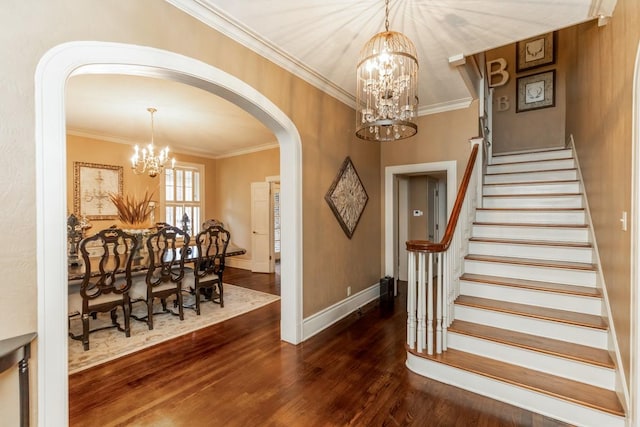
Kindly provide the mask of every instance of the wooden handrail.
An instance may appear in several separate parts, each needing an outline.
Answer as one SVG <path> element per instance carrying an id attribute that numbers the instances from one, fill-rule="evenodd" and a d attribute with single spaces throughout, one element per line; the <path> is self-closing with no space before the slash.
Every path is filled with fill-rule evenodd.
<path id="1" fill-rule="evenodd" d="M 443 252 L 447 250 L 452 240 L 457 224 L 464 200 L 473 171 L 477 156 L 479 144 L 474 144 L 468 161 L 463 179 L 459 188 L 454 206 L 442 240 L 439 243 L 426 240 L 410 240 L 406 242 L 406 250 L 414 252 L 429 252 L 434 253 Z"/>

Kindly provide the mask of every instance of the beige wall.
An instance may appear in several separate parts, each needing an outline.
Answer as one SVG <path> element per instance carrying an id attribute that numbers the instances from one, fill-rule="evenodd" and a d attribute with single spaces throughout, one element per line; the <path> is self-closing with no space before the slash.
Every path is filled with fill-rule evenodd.
<path id="1" fill-rule="evenodd" d="M 493 128 L 492 141 L 494 154 L 558 147 L 565 145 L 565 112 L 566 108 L 565 85 L 565 64 L 568 51 L 565 37 L 559 33 L 557 40 L 556 49 L 556 64 L 549 65 L 516 73 L 516 43 L 485 52 L 487 62 L 501 57 L 507 61 L 507 70 L 510 75 L 508 83 L 503 86 L 495 87 L 493 99 Z M 517 99 L 517 78 L 551 70 L 556 70 L 555 83 L 555 106 L 541 109 L 516 113 Z M 508 101 L 509 108 L 500 112 L 501 98 Z"/>
<path id="2" fill-rule="evenodd" d="M 192 18 L 167 3 L 154 0 L 83 0 L 51 0 L 37 4 L 20 0 L 4 0 L 0 17 L 0 49 L 11 58 L 4 63 L 0 80 L 0 138 L 3 154 L 3 166 L 0 170 L 4 222 L 11 225 L 5 232 L 0 257 L 0 265 L 4 279 L 0 284 L 0 294 L 12 303 L 13 309 L 0 311 L 0 339 L 36 330 L 37 308 L 36 272 L 33 255 L 36 244 L 35 119 L 35 71 L 39 60 L 49 49 L 61 43 L 80 40 L 106 41 L 149 46 L 182 54 L 213 65 L 242 80 L 262 93 L 291 118 L 302 138 L 303 284 L 303 312 L 305 317 L 346 298 L 346 285 L 356 292 L 375 283 L 380 274 L 381 231 L 380 226 L 380 149 L 377 145 L 356 141 L 353 135 L 353 110 L 288 72 Z M 352 240 L 346 238 L 323 198 L 346 155 L 350 155 L 371 198 Z M 34 374 L 37 373 L 37 344 L 34 348 Z M 5 413 L 5 405 L 8 400 L 1 399 L 0 412 Z M 37 384 L 32 380 L 32 392 L 37 396 Z M 35 420 L 36 404 L 31 408 Z"/>
<path id="3" fill-rule="evenodd" d="M 428 199 L 427 176 L 409 177 L 409 221 L 408 240 L 428 240 L 428 228 L 427 226 L 429 213 L 428 206 Z M 413 216 L 413 210 L 418 210 L 422 211 L 422 216 Z"/>
<path id="4" fill-rule="evenodd" d="M 74 212 L 73 198 L 74 194 L 74 162 L 81 162 L 101 164 L 123 167 L 123 194 L 128 195 L 144 196 L 145 190 L 153 194 L 153 200 L 159 201 L 161 193 L 160 185 L 162 181 L 159 177 L 151 178 L 147 175 L 135 175 L 131 170 L 129 160 L 132 154 L 132 146 L 67 134 L 67 213 Z M 214 160 L 174 152 L 172 156 L 179 162 L 195 163 L 205 165 L 205 177 L 215 177 L 216 166 Z M 211 178 L 211 185 L 206 181 L 205 186 L 205 195 L 204 218 L 213 215 L 215 203 L 214 198 L 214 182 Z M 119 224 L 118 220 L 91 220 L 92 226 L 88 233 L 91 234 L 115 224 Z M 162 208 L 159 204 L 155 211 L 156 222 L 162 219 Z"/>
<path id="5" fill-rule="evenodd" d="M 279 148 L 268 150 L 216 160 L 215 191 L 215 204 L 212 217 L 222 221 L 231 233 L 231 239 L 234 244 L 247 250 L 247 254 L 237 258 L 251 259 L 251 182 L 264 182 L 267 176 L 276 176 L 280 174 L 280 157 Z"/>
<path id="6" fill-rule="evenodd" d="M 569 50 L 574 54 L 568 62 L 567 79 L 567 134 L 573 134 L 585 183 L 604 275 L 613 315 L 614 324 L 622 356 L 624 372 L 629 380 L 631 345 L 630 336 L 631 332 L 630 245 L 630 232 L 621 230 L 619 219 L 623 211 L 630 212 L 631 200 L 632 107 L 633 73 L 640 32 L 640 3 L 635 0 L 618 0 L 613 17 L 605 27 L 598 27 L 596 22 L 591 22 L 560 32 L 569 42 Z"/>

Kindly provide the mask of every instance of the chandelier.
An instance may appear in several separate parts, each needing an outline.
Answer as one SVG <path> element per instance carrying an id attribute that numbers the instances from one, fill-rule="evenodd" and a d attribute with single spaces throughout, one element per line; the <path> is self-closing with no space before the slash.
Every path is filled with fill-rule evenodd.
<path id="1" fill-rule="evenodd" d="M 132 169 L 135 174 L 142 174 L 146 173 L 151 177 L 156 177 L 164 168 L 168 160 L 169 147 L 168 146 L 163 149 L 157 154 L 155 153 L 154 138 L 154 114 L 157 110 L 151 107 L 146 109 L 151 115 L 151 141 L 147 146 L 147 147 L 140 150 L 137 144 L 134 148 L 135 152 L 131 159 Z M 172 169 L 175 165 L 175 159 L 171 159 L 171 165 Z"/>
<path id="2" fill-rule="evenodd" d="M 369 40 L 361 50 L 357 68 L 356 117 L 356 136 L 362 139 L 376 141 L 392 141 L 411 137 L 417 133 L 416 117 L 418 104 L 417 87 L 418 64 L 416 50 L 411 40 L 401 33 L 389 30 L 389 0 L 385 0 L 385 31 L 377 34 Z"/>

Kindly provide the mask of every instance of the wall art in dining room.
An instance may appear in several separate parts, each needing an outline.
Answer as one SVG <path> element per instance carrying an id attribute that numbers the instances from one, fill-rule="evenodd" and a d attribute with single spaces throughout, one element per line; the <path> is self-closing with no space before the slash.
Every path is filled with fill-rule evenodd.
<path id="1" fill-rule="evenodd" d="M 111 201 L 109 195 L 113 193 L 122 195 L 123 191 L 123 167 L 117 166 L 80 162 L 74 162 L 74 212 L 78 215 L 83 216 L 90 220 L 101 220 L 116 219 L 118 212 L 116 207 Z"/>

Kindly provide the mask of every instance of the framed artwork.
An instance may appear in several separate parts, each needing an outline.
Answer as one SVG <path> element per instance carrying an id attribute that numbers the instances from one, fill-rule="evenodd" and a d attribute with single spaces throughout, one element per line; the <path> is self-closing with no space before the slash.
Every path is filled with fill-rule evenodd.
<path id="1" fill-rule="evenodd" d="M 116 166 L 79 162 L 74 162 L 74 211 L 77 215 L 84 216 L 90 220 L 99 220 L 116 219 L 118 214 L 117 207 L 110 201 L 109 194 L 114 193 L 122 195 L 123 191 L 123 168 L 120 166 Z"/>
<path id="2" fill-rule="evenodd" d="M 555 107 L 555 70 L 517 78 L 517 100 L 516 113 L 551 107 Z"/>
<path id="3" fill-rule="evenodd" d="M 555 63 L 555 45 L 556 33 L 553 32 L 521 41 L 516 43 L 516 72 L 519 72 Z"/>
<path id="4" fill-rule="evenodd" d="M 350 157 L 346 157 L 337 175 L 325 196 L 326 200 L 348 238 L 351 239 L 368 200 L 368 196 L 351 160 Z"/>

